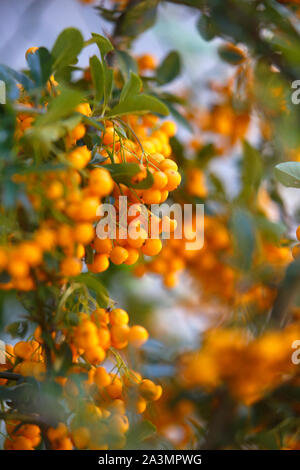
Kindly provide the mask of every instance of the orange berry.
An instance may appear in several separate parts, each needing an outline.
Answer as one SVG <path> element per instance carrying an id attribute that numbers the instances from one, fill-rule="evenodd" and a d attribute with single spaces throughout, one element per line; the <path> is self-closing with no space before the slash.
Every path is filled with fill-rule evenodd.
<path id="1" fill-rule="evenodd" d="M 81 103 L 76 107 L 76 111 L 86 116 L 90 116 L 92 113 L 89 103 Z"/>
<path id="2" fill-rule="evenodd" d="M 125 415 L 114 414 L 110 422 L 110 426 L 112 434 L 123 434 L 127 432 L 129 428 L 129 422 L 127 416 Z"/>
<path id="3" fill-rule="evenodd" d="M 300 254 L 300 243 L 295 245 L 292 248 L 292 255 L 294 259 L 295 259 L 299 258 Z"/>
<path id="4" fill-rule="evenodd" d="M 31 343 L 20 341 L 14 346 L 14 355 L 20 358 L 27 360 L 31 359 L 32 356 L 34 351 Z"/>
<path id="5" fill-rule="evenodd" d="M 137 400 L 136 407 L 136 412 L 140 414 L 144 412 L 146 410 L 147 404 L 146 400 L 145 400 L 141 397 Z"/>
<path id="6" fill-rule="evenodd" d="M 121 398 L 122 394 L 122 383 L 119 377 L 113 376 L 112 383 L 105 388 L 105 389 L 110 397 L 113 399 Z"/>
<path id="7" fill-rule="evenodd" d="M 143 327 L 139 325 L 135 325 L 130 328 L 129 336 L 128 339 L 129 343 L 136 347 L 140 347 L 148 340 L 149 336 L 147 330 Z"/>
<path id="8" fill-rule="evenodd" d="M 127 241 L 129 246 L 136 249 L 141 247 L 144 243 L 148 236 L 147 232 L 142 228 L 136 228 L 136 226 L 131 224 L 135 224 L 132 221 L 129 226 L 128 233 L 128 239 Z"/>
<path id="9" fill-rule="evenodd" d="M 112 345 L 118 349 L 122 349 L 127 346 L 128 342 L 128 338 L 130 330 L 129 326 L 126 324 L 122 324 L 120 325 L 113 325 L 111 329 L 111 335 Z"/>
<path id="10" fill-rule="evenodd" d="M 33 47 L 28 48 L 25 54 L 26 58 L 28 58 L 26 57 L 30 54 L 33 54 L 40 48 L 38 47 L 33 46 Z"/>
<path id="11" fill-rule="evenodd" d="M 165 202 L 168 198 L 169 194 L 169 191 L 168 190 L 165 190 L 161 191 L 161 199 L 160 203 L 161 203 Z"/>
<path id="12" fill-rule="evenodd" d="M 78 147 L 69 154 L 67 158 L 72 165 L 73 166 L 77 169 L 81 169 L 85 167 L 90 160 L 91 158 L 91 153 L 86 146 L 80 146 L 82 147 Z"/>
<path id="13" fill-rule="evenodd" d="M 161 397 L 163 389 L 162 388 L 160 385 L 156 385 L 156 393 L 153 399 L 153 401 L 156 401 Z"/>
<path id="14" fill-rule="evenodd" d="M 6 266 L 8 258 L 6 253 L 5 250 L 4 250 L 0 248 L 0 270 L 1 270 Z"/>
<path id="15" fill-rule="evenodd" d="M 157 64 L 156 58 L 152 55 L 150 54 L 143 54 L 137 59 L 139 68 L 141 71 L 148 70 L 153 70 L 156 68 Z"/>
<path id="16" fill-rule="evenodd" d="M 144 190 L 143 193 L 143 197 L 144 203 L 149 205 L 152 204 L 159 204 L 161 201 L 161 193 L 159 189 L 155 189 L 149 188 L 151 189 Z"/>
<path id="17" fill-rule="evenodd" d="M 153 189 L 157 189 L 159 190 L 164 189 L 168 182 L 168 178 L 166 174 L 164 172 L 160 171 L 155 171 L 153 175 L 154 181 L 152 188 Z"/>
<path id="18" fill-rule="evenodd" d="M 163 279 L 163 284 L 164 282 L 165 287 L 170 288 L 174 288 L 177 283 L 177 278 L 175 273 L 173 272 L 169 272 L 171 273 L 166 274 Z"/>
<path id="19" fill-rule="evenodd" d="M 34 266 L 38 265 L 42 260 L 42 253 L 41 249 L 37 243 L 33 242 L 25 242 L 21 244 L 19 248 L 20 254 L 21 259 L 22 259 L 28 263 L 29 265 Z"/>
<path id="20" fill-rule="evenodd" d="M 76 345 L 80 348 L 85 349 L 90 349 L 94 347 L 98 346 L 98 334 L 96 325 L 91 321 L 89 320 L 85 320 L 76 328 L 74 337 Z"/>
<path id="21" fill-rule="evenodd" d="M 77 449 L 84 449 L 88 446 L 91 435 L 89 429 L 85 427 L 80 427 L 73 430 L 71 435 L 73 443 Z"/>
<path id="22" fill-rule="evenodd" d="M 47 435 L 50 441 L 53 442 L 53 441 L 62 439 L 68 435 L 68 430 L 65 424 L 63 423 L 59 423 L 57 427 L 55 428 L 50 427 L 47 432 Z"/>
<path id="23" fill-rule="evenodd" d="M 102 327 L 98 329 L 98 339 L 99 343 L 105 350 L 109 348 L 111 344 L 111 337 L 110 332 L 108 328 L 102 326 Z"/>
<path id="24" fill-rule="evenodd" d="M 91 319 L 95 322 L 98 327 L 102 326 L 106 326 L 109 322 L 109 315 L 107 311 L 103 308 L 97 308 L 97 309 L 93 311 L 91 315 Z"/>
<path id="25" fill-rule="evenodd" d="M 63 184 L 59 181 L 52 181 L 47 188 L 46 193 L 47 197 L 50 199 L 57 199 L 63 196 L 64 192 L 64 188 Z"/>
<path id="26" fill-rule="evenodd" d="M 148 401 L 153 401 L 157 394 L 157 391 L 155 383 L 148 379 L 144 379 L 139 385 L 139 391 L 142 397 Z"/>
<path id="27" fill-rule="evenodd" d="M 120 308 L 116 308 L 111 311 L 109 315 L 111 325 L 119 325 L 128 324 L 129 320 L 129 318 L 128 313 L 124 310 Z"/>
<path id="28" fill-rule="evenodd" d="M 26 277 L 29 273 L 29 264 L 21 259 L 16 259 L 14 256 L 10 261 L 8 265 L 8 272 L 13 276 L 11 277 L 21 278 Z"/>
<path id="29" fill-rule="evenodd" d="M 94 257 L 93 263 L 87 265 L 89 270 L 95 273 L 98 273 L 106 271 L 109 267 L 109 262 L 108 255 L 104 254 L 103 254 L 96 253 Z"/>
<path id="30" fill-rule="evenodd" d="M 100 364 L 105 358 L 106 354 L 104 349 L 100 346 L 95 346 L 97 347 L 94 347 L 86 349 L 84 355 L 86 360 L 92 364 L 97 365 L 95 364 Z"/>
<path id="31" fill-rule="evenodd" d="M 108 196 L 112 191 L 114 187 L 114 182 L 110 174 L 106 169 L 102 168 L 94 168 L 90 173 L 89 183 L 89 187 L 92 193 L 100 197 Z"/>
<path id="32" fill-rule="evenodd" d="M 73 234 L 75 241 L 84 245 L 88 244 L 93 240 L 94 236 L 94 228 L 92 224 L 88 223 L 81 223 L 77 225 L 76 225 L 74 229 Z"/>
<path id="33" fill-rule="evenodd" d="M 98 367 L 95 372 L 94 377 L 94 381 L 98 388 L 106 387 L 111 384 L 112 380 L 110 375 L 108 373 L 104 367 Z"/>
<path id="34" fill-rule="evenodd" d="M 102 140 L 105 146 L 106 145 L 111 145 L 115 142 L 116 143 L 119 139 L 118 135 L 115 132 L 114 127 L 108 127 L 105 129 L 105 133 L 103 135 Z"/>
<path id="35" fill-rule="evenodd" d="M 58 450 L 73 450 L 73 447 L 71 439 L 67 437 L 65 437 L 58 441 L 57 446 L 55 446 L 55 449 Z"/>
<path id="36" fill-rule="evenodd" d="M 62 276 L 76 276 L 80 274 L 82 268 L 82 264 L 80 260 L 76 258 L 65 258 L 61 263 L 60 267 Z"/>
<path id="37" fill-rule="evenodd" d="M 114 264 L 119 265 L 123 263 L 127 260 L 128 256 L 128 251 L 124 248 L 120 246 L 117 246 L 113 248 L 111 252 L 110 257 L 111 260 Z"/>
<path id="38" fill-rule="evenodd" d="M 60 225 L 57 232 L 57 241 L 58 245 L 65 247 L 69 247 L 73 242 L 73 235 L 71 227 L 68 225 Z"/>
<path id="39" fill-rule="evenodd" d="M 161 171 L 165 172 L 167 170 L 172 170 L 177 171 L 178 169 L 177 163 L 170 159 L 165 159 L 160 163 L 159 167 Z"/>
<path id="40" fill-rule="evenodd" d="M 162 243 L 160 239 L 147 239 L 145 242 L 145 243 L 142 248 L 142 252 L 146 255 L 150 256 L 154 256 L 158 254 L 161 251 L 162 247 Z"/>
<path id="41" fill-rule="evenodd" d="M 177 128 L 176 124 L 172 121 L 166 121 L 162 123 L 161 130 L 170 137 L 174 136 L 176 134 Z"/>
<path id="42" fill-rule="evenodd" d="M 103 239 L 96 237 L 93 243 L 94 245 L 95 250 L 99 253 L 108 254 L 111 252 L 113 247 L 111 239 L 107 238 Z"/>
<path id="43" fill-rule="evenodd" d="M 128 252 L 128 257 L 126 261 L 125 262 L 126 265 L 132 265 L 134 264 L 138 261 L 139 257 L 139 252 L 137 249 L 130 247 L 126 247 L 126 248 Z"/>
<path id="44" fill-rule="evenodd" d="M 160 166 L 160 162 L 161 164 L 165 158 L 161 153 L 152 153 L 147 157 L 150 164 L 151 163 L 153 166 L 155 168 Z"/>
<path id="45" fill-rule="evenodd" d="M 97 217 L 97 210 L 99 206 L 99 199 L 96 197 L 85 197 L 83 201 L 80 203 L 75 217 L 83 221 L 92 221 L 96 219 Z"/>
<path id="46" fill-rule="evenodd" d="M 168 179 L 168 182 L 165 189 L 169 191 L 173 191 L 174 190 L 180 185 L 181 179 L 181 175 L 177 171 L 170 169 L 165 170 L 165 172 Z"/>
<path id="47" fill-rule="evenodd" d="M 80 123 L 77 125 L 76 125 L 74 129 L 70 132 L 70 137 L 68 138 L 67 136 L 67 138 L 68 143 L 71 139 L 70 145 L 72 145 L 78 140 L 84 137 L 86 130 L 84 124 Z"/>
<path id="48" fill-rule="evenodd" d="M 32 444 L 31 440 L 23 436 L 18 436 L 15 438 L 13 438 L 13 441 L 12 446 L 13 450 L 34 450 L 34 448 L 32 445 Z"/>
<path id="49" fill-rule="evenodd" d="M 299 241 L 300 241 L 300 226 L 299 226 L 296 231 L 296 236 Z"/>

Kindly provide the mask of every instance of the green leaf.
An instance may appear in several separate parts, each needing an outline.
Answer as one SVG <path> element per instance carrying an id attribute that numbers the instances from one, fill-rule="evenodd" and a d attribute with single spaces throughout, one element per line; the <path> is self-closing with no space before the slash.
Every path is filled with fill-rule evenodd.
<path id="1" fill-rule="evenodd" d="M 129 79 L 131 71 L 132 72 L 138 74 L 138 69 L 136 61 L 126 52 L 124 51 L 118 50 L 114 53 L 116 53 L 116 57 L 120 70 L 125 81 Z"/>
<path id="2" fill-rule="evenodd" d="M 211 183 L 214 188 L 215 194 L 220 198 L 223 200 L 226 200 L 226 191 L 224 185 L 222 181 L 217 175 L 213 173 L 209 173 L 209 178 Z"/>
<path id="3" fill-rule="evenodd" d="M 58 36 L 51 52 L 54 59 L 53 69 L 56 69 L 72 64 L 76 63 L 77 57 L 81 51 L 83 47 L 84 43 L 82 35 L 78 29 L 74 28 L 67 28 Z"/>
<path id="4" fill-rule="evenodd" d="M 88 289 L 92 290 L 96 294 L 96 298 L 99 305 L 100 306 L 104 308 L 108 307 L 110 299 L 107 291 L 103 284 L 93 275 L 90 273 L 83 273 L 73 279 L 75 280 L 73 281 L 86 285 Z"/>
<path id="5" fill-rule="evenodd" d="M 11 159 L 12 150 L 14 146 L 14 136 L 16 124 L 16 119 L 15 114 L 12 108 L 8 105 L 4 106 L 0 106 L 0 149 L 1 159 L 5 159 L 7 160 Z"/>
<path id="6" fill-rule="evenodd" d="M 92 264 L 94 259 L 94 253 L 92 248 L 91 245 L 87 245 L 85 249 L 85 263 L 88 264 Z"/>
<path id="7" fill-rule="evenodd" d="M 23 338 L 24 338 L 28 330 L 28 322 L 24 321 L 17 321 L 10 324 L 6 327 L 6 332 L 10 334 L 12 337 L 13 338 L 18 338 L 16 337 Z"/>
<path id="8" fill-rule="evenodd" d="M 137 95 L 140 91 L 142 86 L 142 82 L 141 80 L 135 73 L 131 72 L 130 77 L 130 78 L 126 83 L 122 90 L 119 101 L 120 103 L 133 96 Z"/>
<path id="9" fill-rule="evenodd" d="M 199 19 L 197 23 L 197 28 L 201 36 L 204 40 L 209 41 L 215 38 L 216 34 L 216 30 L 214 25 L 212 22 L 210 17 L 204 14 L 202 14 Z"/>
<path id="10" fill-rule="evenodd" d="M 244 54 L 236 48 L 233 48 L 229 45 L 223 45 L 219 47 L 218 52 L 219 55 L 221 59 L 228 63 L 232 65 L 239 65 L 245 58 Z"/>
<path id="11" fill-rule="evenodd" d="M 30 74 L 32 79 L 33 79 L 37 86 L 44 86 L 50 77 L 52 70 L 52 66 L 53 60 L 51 55 L 47 49 L 42 47 L 33 53 L 27 54 L 27 61 L 30 68 Z"/>
<path id="12" fill-rule="evenodd" d="M 146 420 L 141 421 L 132 425 L 126 437 L 127 443 L 127 448 L 132 449 L 140 448 L 141 444 L 148 439 L 153 438 L 156 432 L 156 428 L 150 421 Z"/>
<path id="13" fill-rule="evenodd" d="M 93 87 L 95 91 L 95 101 L 99 103 L 102 99 L 104 95 L 104 73 L 102 64 L 98 58 L 98 57 L 94 55 L 95 56 L 91 57 L 89 63 L 90 63 L 90 67 L 93 84 Z"/>
<path id="14" fill-rule="evenodd" d="M 17 84 L 21 84 L 25 90 L 29 90 L 33 88 L 34 84 L 31 79 L 26 76 L 26 75 L 16 71 L 6 65 L 0 64 L 0 80 L 4 80 L 6 87 L 6 94 L 8 98 L 14 101 L 19 97 L 20 91 Z"/>
<path id="15" fill-rule="evenodd" d="M 83 101 L 83 94 L 76 90 L 66 89 L 62 89 L 60 94 L 51 101 L 49 105 L 47 113 L 43 115 L 38 117 L 35 122 L 35 126 L 46 126 L 44 125 L 55 123 L 61 119 L 67 117 L 71 112 L 75 110 L 76 106 Z"/>
<path id="16" fill-rule="evenodd" d="M 104 108 L 108 104 L 112 93 L 113 83 L 113 70 L 110 68 L 104 63 L 103 62 L 104 76 Z"/>
<path id="17" fill-rule="evenodd" d="M 177 110 L 173 104 L 166 100 L 161 100 L 165 103 L 169 110 L 171 114 L 178 124 L 179 125 L 183 126 L 184 128 L 190 132 L 193 132 L 193 129 L 191 125 L 187 119 Z"/>
<path id="18" fill-rule="evenodd" d="M 277 222 L 277 223 L 271 221 L 266 217 L 263 215 L 257 215 L 255 218 L 255 222 L 258 229 L 263 235 L 264 239 L 272 243 L 279 243 L 282 238 L 283 237 L 286 230 L 286 226 L 281 222 Z"/>
<path id="19" fill-rule="evenodd" d="M 147 169 L 147 174 L 145 178 L 141 182 L 137 183 L 132 183 L 132 178 L 136 175 L 141 171 L 139 165 L 136 163 L 121 163 L 119 164 L 108 164 L 104 166 L 111 174 L 113 179 L 118 183 L 121 183 L 133 188 L 140 189 L 147 189 L 151 187 L 153 183 L 153 176 L 151 172 Z"/>
<path id="20" fill-rule="evenodd" d="M 214 144 L 212 143 L 208 143 L 199 149 L 196 154 L 196 162 L 198 166 L 202 168 L 206 166 L 210 160 L 216 156 L 216 149 Z"/>
<path id="21" fill-rule="evenodd" d="M 160 84 L 165 84 L 170 82 L 176 78 L 180 74 L 181 68 L 181 62 L 179 53 L 175 51 L 171 51 L 165 58 L 158 68 L 157 71 L 156 77 Z"/>
<path id="22" fill-rule="evenodd" d="M 276 165 L 275 170 L 275 176 L 278 181 L 284 186 L 296 188 L 300 188 L 300 162 L 284 162 Z"/>
<path id="23" fill-rule="evenodd" d="M 168 115 L 169 111 L 166 105 L 156 98 L 150 95 L 142 94 L 141 95 L 133 96 L 116 105 L 108 114 L 108 117 L 115 117 L 128 114 L 135 113 L 144 113 L 149 112 L 158 113 L 164 115 Z"/>
<path id="24" fill-rule="evenodd" d="M 114 48 L 110 41 L 106 38 L 96 33 L 92 33 L 92 39 L 91 39 L 86 43 L 89 44 L 95 43 L 98 46 L 102 60 L 104 60 L 105 55 L 114 49 Z"/>
<path id="25" fill-rule="evenodd" d="M 255 233 L 253 221 L 251 214 L 247 210 L 236 209 L 233 213 L 230 223 L 234 240 L 234 251 L 238 265 L 243 269 L 246 270 L 250 268 L 252 263 L 253 254 L 255 246 Z"/>
<path id="26" fill-rule="evenodd" d="M 70 346 L 65 342 L 60 345 L 59 349 L 56 350 L 55 358 L 53 362 L 53 368 L 56 374 L 58 375 L 62 375 L 66 374 L 69 370 L 72 364 L 72 352 Z"/>
<path id="27" fill-rule="evenodd" d="M 159 1 L 157 0 L 142 0 L 135 4 L 129 5 L 126 10 L 122 17 L 122 21 L 120 21 L 117 30 L 117 34 L 123 35 L 127 37 L 136 37 L 149 28 L 155 23 L 156 19 L 157 9 Z"/>
<path id="28" fill-rule="evenodd" d="M 248 142 L 244 141 L 243 146 L 243 150 L 242 171 L 241 175 L 242 183 L 242 187 L 239 199 L 247 201 L 254 197 L 258 189 L 262 178 L 263 170 L 262 157 L 259 151 L 252 147 Z"/>

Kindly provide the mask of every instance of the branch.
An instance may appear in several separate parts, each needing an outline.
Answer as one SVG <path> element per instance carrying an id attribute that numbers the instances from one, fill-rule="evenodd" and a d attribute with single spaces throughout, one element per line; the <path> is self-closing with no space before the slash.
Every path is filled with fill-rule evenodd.
<path id="1" fill-rule="evenodd" d="M 0 372 L 0 378 L 3 379 L 13 380 L 18 381 L 22 379 L 24 379 L 24 375 L 23 377 L 22 375 L 10 372 Z"/>

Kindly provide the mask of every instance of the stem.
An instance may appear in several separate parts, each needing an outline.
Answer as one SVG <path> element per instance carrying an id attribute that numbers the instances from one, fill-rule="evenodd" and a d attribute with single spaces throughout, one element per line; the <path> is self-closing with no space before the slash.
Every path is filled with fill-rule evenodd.
<path id="1" fill-rule="evenodd" d="M 235 405 L 233 401 L 230 397 L 227 391 L 223 389 L 216 392 L 215 398 L 217 399 L 219 403 L 217 407 L 213 412 L 210 420 L 207 433 L 206 438 L 201 448 L 207 450 L 213 450 L 217 449 L 226 444 L 227 439 L 230 438 L 231 431 L 230 426 L 232 422 L 234 407 Z"/>
<path id="2" fill-rule="evenodd" d="M 22 375 L 10 372 L 0 372 L 0 379 L 5 379 L 18 381 L 25 378 Z"/>

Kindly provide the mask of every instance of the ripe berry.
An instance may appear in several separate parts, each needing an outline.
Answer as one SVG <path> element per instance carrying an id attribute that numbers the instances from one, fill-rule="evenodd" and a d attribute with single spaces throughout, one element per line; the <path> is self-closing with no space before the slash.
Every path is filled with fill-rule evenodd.
<path id="1" fill-rule="evenodd" d="M 176 133 L 177 129 L 176 124 L 172 121 L 166 121 L 162 124 L 161 129 L 162 131 L 170 137 L 173 137 Z"/>
<path id="2" fill-rule="evenodd" d="M 94 259 L 92 264 L 88 264 L 88 268 L 91 272 L 98 273 L 106 271 L 109 267 L 109 262 L 108 255 L 104 254 L 98 254 L 95 254 Z"/>
<path id="3" fill-rule="evenodd" d="M 128 340 L 130 344 L 136 347 L 140 347 L 148 340 L 149 336 L 147 330 L 143 327 L 139 325 L 135 325 L 130 328 L 130 330 Z"/>
<path id="4" fill-rule="evenodd" d="M 106 387 L 111 384 L 112 380 L 110 375 L 108 373 L 104 367 L 98 367 L 95 372 L 94 377 L 94 381 L 98 388 Z"/>
<path id="5" fill-rule="evenodd" d="M 111 239 L 107 238 L 105 239 L 101 239 L 97 237 L 96 237 L 94 241 L 94 247 L 97 253 L 110 254 L 110 251 L 111 253 L 113 247 Z"/>
<path id="6" fill-rule="evenodd" d="M 93 239 L 94 235 L 94 229 L 92 224 L 88 223 L 81 223 L 77 225 L 76 225 L 73 233 L 75 241 L 84 245 L 86 245 L 90 243 Z"/>
<path id="7" fill-rule="evenodd" d="M 178 166 L 177 165 L 173 160 L 169 159 L 164 159 L 160 164 L 159 166 L 160 170 L 165 172 L 167 170 L 171 170 L 169 169 L 176 171 L 178 170 Z"/>
<path id="8" fill-rule="evenodd" d="M 168 178 L 166 174 L 164 172 L 160 171 L 156 171 L 153 175 L 154 181 L 152 188 L 155 189 L 162 190 L 166 186 L 168 182 Z"/>
<path id="9" fill-rule="evenodd" d="M 129 318 L 128 313 L 124 310 L 120 308 L 116 308 L 111 311 L 109 315 L 111 325 L 119 325 L 128 324 L 129 320 Z"/>
<path id="10" fill-rule="evenodd" d="M 145 243 L 142 248 L 142 252 L 146 255 L 150 256 L 154 256 L 158 254 L 161 251 L 162 247 L 162 243 L 160 239 L 147 239 L 145 242 Z"/>
<path id="11" fill-rule="evenodd" d="M 65 258 L 62 262 L 60 267 L 62 276 L 76 276 L 80 274 L 82 268 L 82 264 L 80 260 L 76 258 Z"/>
<path id="12" fill-rule="evenodd" d="M 111 252 L 110 257 L 111 260 L 114 264 L 119 265 L 123 263 L 127 260 L 128 256 L 128 251 L 124 248 L 120 246 L 117 246 L 113 248 Z"/>
<path id="13" fill-rule="evenodd" d="M 155 204 L 159 204 L 161 201 L 161 193 L 159 189 L 155 189 L 149 188 L 151 189 L 144 190 L 143 193 L 143 197 L 144 203 L 148 205 Z"/>
<path id="14" fill-rule="evenodd" d="M 176 170 L 168 169 L 165 172 L 166 175 L 168 179 L 168 182 L 165 188 L 166 190 L 171 191 L 175 190 L 180 184 L 181 180 L 181 175 Z"/>

